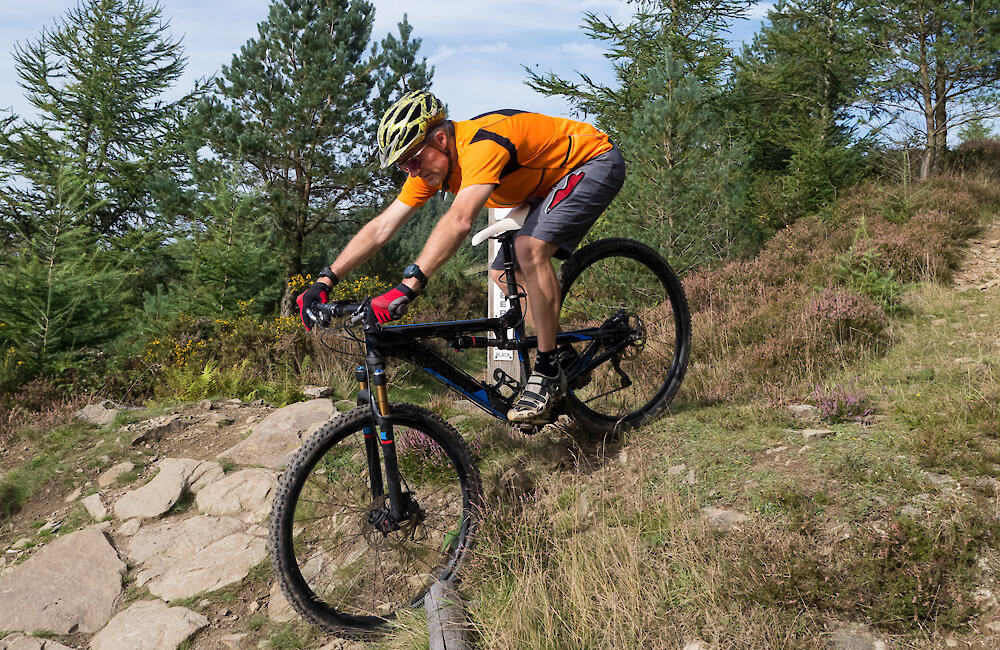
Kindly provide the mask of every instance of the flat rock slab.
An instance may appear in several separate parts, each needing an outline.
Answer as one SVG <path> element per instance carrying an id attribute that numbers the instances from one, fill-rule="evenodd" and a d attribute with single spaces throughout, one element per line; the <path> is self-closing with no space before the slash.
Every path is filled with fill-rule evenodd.
<path id="1" fill-rule="evenodd" d="M 182 607 L 170 607 L 162 601 L 139 601 L 114 617 L 108 625 L 91 640 L 91 649 L 96 650 L 174 650 L 190 636 L 209 624 L 208 618 L 202 615 Z"/>
<path id="2" fill-rule="evenodd" d="M 185 422 L 179 414 L 160 416 L 152 419 L 145 423 L 143 430 L 132 439 L 131 443 L 133 446 L 146 443 L 155 443 L 182 430 L 185 426 Z"/>
<path id="3" fill-rule="evenodd" d="M 148 484 L 127 493 L 119 499 L 115 506 L 115 515 L 120 519 L 159 517 L 169 511 L 186 490 L 197 492 L 206 485 L 223 477 L 223 470 L 217 462 L 189 459 L 167 458 L 158 463 L 159 472 Z"/>
<path id="4" fill-rule="evenodd" d="M 250 436 L 231 448 L 219 454 L 219 458 L 225 458 L 242 465 L 259 465 L 273 469 L 279 469 L 285 465 L 292 454 L 304 440 L 335 415 L 337 411 L 328 399 L 316 399 L 289 405 L 270 414 L 254 427 Z"/>
<path id="5" fill-rule="evenodd" d="M 79 420 L 101 427 L 108 426 L 113 422 L 119 411 L 120 410 L 106 407 L 112 403 L 107 401 L 96 404 L 91 404 L 76 413 L 74 417 Z"/>
<path id="6" fill-rule="evenodd" d="M 169 522 L 140 529 L 128 544 L 127 555 L 142 566 L 136 574 L 136 581 L 139 586 L 145 585 L 152 594 L 167 601 L 190 597 L 203 592 L 216 590 L 243 580 L 251 568 L 263 560 L 266 554 L 264 538 L 243 531 L 244 524 L 235 518 L 202 515 L 177 523 Z"/>
<path id="7" fill-rule="evenodd" d="M 92 517 L 96 520 L 100 520 L 107 516 L 108 512 L 103 500 L 99 493 L 95 493 L 81 500 L 81 503 Z"/>
<path id="8" fill-rule="evenodd" d="M 278 622 L 288 622 L 296 619 L 298 615 L 284 595 L 278 582 L 274 582 L 271 587 L 269 597 L 267 608 L 267 616 L 272 620 Z"/>
<path id="9" fill-rule="evenodd" d="M 0 650 L 72 650 L 72 649 L 53 640 L 28 636 L 20 633 L 16 633 L 0 639 Z"/>
<path id="10" fill-rule="evenodd" d="M 830 644 L 833 650 L 886 650 L 887 644 L 874 636 L 870 629 L 862 625 L 844 625 L 830 632 Z"/>
<path id="11" fill-rule="evenodd" d="M 835 432 L 830 429 L 803 429 L 801 433 L 805 441 L 813 441 L 833 435 Z"/>
<path id="12" fill-rule="evenodd" d="M 702 515 L 711 527 L 716 531 L 725 532 L 737 527 L 748 520 L 748 516 L 735 510 L 711 507 L 703 507 L 701 510 Z"/>
<path id="13" fill-rule="evenodd" d="M 243 530 L 244 526 L 239 520 L 227 517 L 222 518 L 204 515 L 177 522 L 164 522 L 143 526 L 130 540 L 125 550 L 125 555 L 135 563 L 146 567 L 161 564 L 168 564 L 173 561 L 198 552 L 206 546 L 226 536 Z"/>
<path id="14" fill-rule="evenodd" d="M 336 391 L 331 387 L 323 386 L 304 386 L 302 389 L 302 393 L 306 396 L 312 398 L 328 398 L 334 395 Z"/>
<path id="15" fill-rule="evenodd" d="M 126 461 L 115 465 L 104 472 L 99 476 L 97 482 L 99 487 L 107 487 L 116 482 L 119 476 L 134 469 L 135 465 L 131 462 Z"/>
<path id="16" fill-rule="evenodd" d="M 277 476 L 274 471 L 260 468 L 253 468 L 235 472 L 207 486 L 197 494 L 196 503 L 200 513 L 222 516 L 230 515 L 235 516 L 244 514 L 243 520 L 249 522 L 261 522 L 267 516 L 277 483 Z"/>
<path id="17" fill-rule="evenodd" d="M 101 530 L 91 527 L 59 538 L 38 551 L 0 580 L 0 630 L 31 632 L 38 630 L 49 630 L 56 634 L 67 634 L 75 632 L 92 633 L 102 628 L 110 618 L 123 592 L 122 578 L 127 567 Z"/>

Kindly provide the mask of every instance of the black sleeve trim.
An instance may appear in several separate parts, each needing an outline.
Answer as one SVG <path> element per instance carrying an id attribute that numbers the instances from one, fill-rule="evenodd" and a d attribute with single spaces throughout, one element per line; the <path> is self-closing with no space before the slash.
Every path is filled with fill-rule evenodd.
<path id="1" fill-rule="evenodd" d="M 487 116 L 497 114 L 495 115 L 511 116 L 527 112 L 522 110 L 516 109 L 501 109 L 497 110 L 491 111 L 472 117 L 469 121 L 481 119 Z"/>
<path id="2" fill-rule="evenodd" d="M 568 161 L 570 154 L 572 151 L 574 142 L 573 137 L 571 134 L 568 138 L 568 144 L 566 154 L 561 166 L 565 167 Z"/>
<path id="3" fill-rule="evenodd" d="M 479 141 L 487 140 L 495 142 L 507 150 L 509 156 L 509 160 L 499 175 L 501 179 L 521 168 L 517 158 L 517 151 L 515 145 L 507 138 L 481 128 L 473 137 L 470 142 L 470 145 Z"/>

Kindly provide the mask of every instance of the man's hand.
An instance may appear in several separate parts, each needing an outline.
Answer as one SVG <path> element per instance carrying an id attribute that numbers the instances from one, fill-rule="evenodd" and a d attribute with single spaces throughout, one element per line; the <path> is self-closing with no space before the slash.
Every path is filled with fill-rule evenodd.
<path id="1" fill-rule="evenodd" d="M 401 282 L 389 291 L 371 301 L 372 309 L 379 323 L 384 323 L 401 318 L 407 312 L 410 302 L 417 296 L 417 292 Z"/>
<path id="2" fill-rule="evenodd" d="M 298 296 L 296 302 L 300 309 L 300 317 L 305 328 L 309 331 L 315 323 L 306 313 L 306 309 L 310 307 L 314 302 L 318 301 L 324 304 L 328 302 L 328 295 L 332 287 L 323 282 L 317 281 L 310 286 L 307 290 Z"/>

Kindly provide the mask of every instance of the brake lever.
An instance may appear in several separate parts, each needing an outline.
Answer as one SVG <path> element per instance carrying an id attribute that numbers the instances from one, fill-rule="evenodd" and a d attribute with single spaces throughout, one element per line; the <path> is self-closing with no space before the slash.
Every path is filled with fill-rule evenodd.
<path id="1" fill-rule="evenodd" d="M 329 327 L 330 321 L 330 316 L 328 312 L 312 309 L 312 307 L 305 308 L 305 313 L 313 323 L 314 328 L 318 326 L 325 328 Z"/>

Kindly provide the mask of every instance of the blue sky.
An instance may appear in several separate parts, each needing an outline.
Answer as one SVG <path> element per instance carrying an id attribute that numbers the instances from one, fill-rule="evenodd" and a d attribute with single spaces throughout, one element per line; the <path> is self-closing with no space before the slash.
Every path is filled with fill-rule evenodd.
<path id="1" fill-rule="evenodd" d="M 523 65 L 572 77 L 574 70 L 585 72 L 600 81 L 611 81 L 610 69 L 600 45 L 588 39 L 579 28 L 585 10 L 608 15 L 619 21 L 628 19 L 633 7 L 623 0 L 476 0 L 416 3 L 399 0 L 375 0 L 376 18 L 373 36 L 379 39 L 392 30 L 406 13 L 416 36 L 423 39 L 421 52 L 435 68 L 433 89 L 448 104 L 453 118 L 460 119 L 496 108 L 511 107 L 566 116 L 569 108 L 559 99 L 543 97 L 524 85 Z M 180 95 L 198 78 L 215 74 L 250 37 L 256 36 L 256 24 L 266 18 L 270 0 L 159 0 L 173 34 L 182 38 L 189 64 L 175 94 Z M 31 113 L 17 82 L 12 53 L 15 43 L 36 39 L 43 28 L 77 4 L 75 0 L 0 0 L 0 109 L 11 108 L 20 115 Z M 763 3 L 753 7 L 750 18 L 735 27 L 732 36 L 737 41 L 751 38 L 771 3 Z"/>

